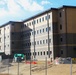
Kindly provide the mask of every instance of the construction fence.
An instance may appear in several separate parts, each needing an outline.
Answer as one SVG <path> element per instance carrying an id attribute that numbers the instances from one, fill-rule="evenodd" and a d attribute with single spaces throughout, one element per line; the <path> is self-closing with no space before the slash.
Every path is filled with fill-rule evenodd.
<path id="1" fill-rule="evenodd" d="M 24 61 L 16 61 L 16 62 L 12 59 L 5 59 L 0 62 L 0 74 L 11 75 L 59 75 L 58 72 L 62 73 L 60 72 L 64 73 L 61 75 L 76 75 L 76 68 L 76 64 L 75 63 L 76 59 L 75 58 L 71 59 L 67 59 L 67 61 L 66 59 L 56 58 L 56 60 L 52 62 L 47 60 L 47 59 L 46 57 L 44 61 L 36 61 L 32 60 Z M 66 62 L 65 64 L 63 61 L 64 60 L 66 60 Z M 67 73 L 66 70 L 66 66 L 67 68 Z M 72 63 L 74 62 L 74 64 Z M 73 65 L 74 65 L 75 65 L 74 67 Z"/>

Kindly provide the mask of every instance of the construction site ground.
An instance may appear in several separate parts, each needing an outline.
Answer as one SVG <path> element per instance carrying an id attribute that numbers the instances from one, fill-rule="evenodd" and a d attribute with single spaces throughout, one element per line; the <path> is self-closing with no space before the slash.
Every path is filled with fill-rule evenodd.
<path id="1" fill-rule="evenodd" d="M 11 66 L 9 67 L 9 75 L 18 75 L 19 72 L 19 75 L 30 75 L 30 73 L 31 73 L 31 75 L 70 75 L 70 70 L 71 70 L 70 66 L 71 67 L 70 64 L 58 64 L 57 66 L 56 64 L 50 62 L 47 62 L 47 65 L 46 65 L 46 62 L 37 61 L 37 64 L 32 64 L 30 65 L 30 63 L 23 62 L 18 64 L 18 63 L 12 63 Z M 0 68 L 2 70 L 0 71 L 0 75 L 8 75 L 8 66 L 6 68 L 3 68 L 4 69 Z M 72 75 L 76 75 L 76 64 L 72 64 Z M 30 72 L 30 66 L 31 66 L 31 72 Z M 19 66 L 18 66 L 19 65 Z M 19 67 L 19 68 L 18 67 Z M 46 68 L 47 67 L 47 68 Z"/>

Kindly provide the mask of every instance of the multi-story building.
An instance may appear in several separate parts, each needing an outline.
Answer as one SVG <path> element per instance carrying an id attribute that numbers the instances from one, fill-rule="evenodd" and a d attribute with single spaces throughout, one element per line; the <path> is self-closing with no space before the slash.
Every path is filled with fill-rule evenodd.
<path id="1" fill-rule="evenodd" d="M 20 22 L 15 22 L 11 21 L 1 26 L 0 27 L 0 52 L 3 56 L 6 55 L 9 56 L 7 55 L 11 55 L 17 52 L 17 53 L 21 51 L 22 47 L 21 49 L 21 25 L 24 23 Z M 5 56 L 5 57 L 6 57 L 7 56 Z"/>
<path id="2" fill-rule="evenodd" d="M 54 59 L 56 57 L 76 57 L 76 29 L 75 31 L 76 24 L 75 26 L 76 22 L 76 7 L 74 6 L 63 6 L 59 8 L 52 8 L 48 10 L 34 16 L 25 20 L 22 22 L 17 22 L 15 27 L 11 27 L 13 25 L 3 25 L 0 27 L 1 34 L 5 34 L 2 32 L 5 32 L 4 29 L 5 26 L 7 27 L 9 26 L 12 28 L 8 30 L 10 34 L 8 35 L 13 36 L 9 38 L 9 47 L 11 44 L 11 46 L 8 50 L 4 49 L 7 47 L 5 47 L 5 43 L 4 43 L 6 39 L 5 40 L 4 35 L 0 35 L 1 39 L 0 37 L 1 42 L 0 47 L 5 54 L 6 54 L 10 53 L 9 54 L 13 52 L 13 54 L 19 52 L 21 52 L 25 54 L 27 59 L 31 59 L 30 58 L 34 59 L 38 59 L 41 60 L 46 58 L 44 57 L 47 57 L 51 59 Z M 10 33 L 12 32 L 14 31 L 14 33 Z M 7 41 L 6 42 L 8 45 Z M 17 50 L 22 50 L 20 51 Z"/>

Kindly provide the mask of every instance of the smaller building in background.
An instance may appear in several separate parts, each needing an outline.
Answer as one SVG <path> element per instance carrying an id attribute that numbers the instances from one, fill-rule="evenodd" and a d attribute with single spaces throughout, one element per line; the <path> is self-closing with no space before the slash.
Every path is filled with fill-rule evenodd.
<path id="1" fill-rule="evenodd" d="M 2 55 L 3 57 L 4 55 L 4 58 L 9 55 L 10 56 L 11 54 L 11 58 L 14 53 L 18 53 L 22 50 L 21 45 L 22 44 L 21 41 L 22 43 L 21 38 L 21 25 L 24 23 L 20 22 L 15 22 L 11 21 L 1 26 L 0 27 L 0 52 Z M 5 55 L 6 55 L 6 56 L 5 57 Z"/>

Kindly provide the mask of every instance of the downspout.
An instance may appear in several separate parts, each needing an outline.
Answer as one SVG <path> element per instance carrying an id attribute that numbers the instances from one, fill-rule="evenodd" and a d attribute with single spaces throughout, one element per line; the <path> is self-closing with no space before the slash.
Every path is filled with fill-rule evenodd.
<path id="1" fill-rule="evenodd" d="M 49 36 L 49 16 L 47 11 L 47 22 L 48 34 L 48 58 L 50 58 L 50 47 Z"/>

